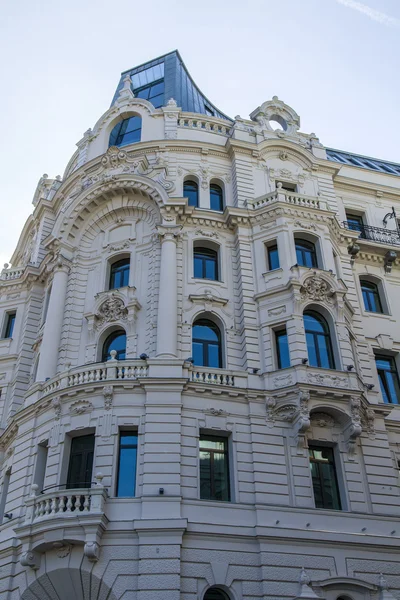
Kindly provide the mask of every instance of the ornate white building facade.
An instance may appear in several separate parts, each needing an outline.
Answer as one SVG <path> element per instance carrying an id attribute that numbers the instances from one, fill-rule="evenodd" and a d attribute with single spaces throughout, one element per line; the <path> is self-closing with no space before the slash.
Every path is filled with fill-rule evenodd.
<path id="1" fill-rule="evenodd" d="M 277 97 L 260 105 L 247 119 L 226 117 L 195 87 L 177 51 L 124 73 L 110 109 L 85 133 L 62 178 L 41 177 L 33 201 L 34 206 L 11 260 L 0 276 L 0 415 L 1 419 L 0 600 L 290 600 L 379 600 L 400 599 L 400 391 L 397 372 L 400 367 L 400 264 L 399 259 L 400 165 L 325 148 L 314 134 L 301 133 L 299 115 Z"/>

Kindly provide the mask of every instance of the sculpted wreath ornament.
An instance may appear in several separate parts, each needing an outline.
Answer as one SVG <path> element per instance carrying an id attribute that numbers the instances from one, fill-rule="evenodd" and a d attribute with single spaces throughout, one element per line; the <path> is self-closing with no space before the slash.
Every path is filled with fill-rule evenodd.
<path id="1" fill-rule="evenodd" d="M 306 280 L 303 285 L 301 289 L 301 294 L 302 300 L 312 299 L 318 301 L 324 301 L 330 304 L 333 302 L 334 291 L 330 285 L 322 278 L 318 275 L 314 275 Z"/>

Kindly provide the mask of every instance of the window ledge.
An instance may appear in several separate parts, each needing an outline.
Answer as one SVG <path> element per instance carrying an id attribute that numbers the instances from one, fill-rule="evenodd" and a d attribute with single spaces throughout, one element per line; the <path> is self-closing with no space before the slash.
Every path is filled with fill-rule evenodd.
<path id="1" fill-rule="evenodd" d="M 13 340 L 13 338 L 11 337 L 9 338 L 1 338 L 0 341 L 0 348 L 8 348 L 10 347 Z"/>
<path id="2" fill-rule="evenodd" d="M 197 278 L 193 277 L 191 278 L 193 282 L 193 283 L 204 284 L 208 284 L 224 286 L 226 285 L 224 281 L 220 280 L 216 280 L 203 278 Z"/>
<path id="3" fill-rule="evenodd" d="M 367 311 L 363 309 L 362 310 L 362 315 L 365 317 L 377 317 L 396 322 L 396 319 L 391 314 L 374 312 L 372 311 Z"/>

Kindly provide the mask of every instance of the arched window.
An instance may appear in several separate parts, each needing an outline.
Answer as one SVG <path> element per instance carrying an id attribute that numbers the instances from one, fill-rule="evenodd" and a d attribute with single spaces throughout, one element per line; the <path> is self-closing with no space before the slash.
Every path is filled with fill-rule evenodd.
<path id="1" fill-rule="evenodd" d="M 188 204 L 189 206 L 198 207 L 198 185 L 196 181 L 190 180 L 188 180 L 184 182 L 183 192 L 183 196 L 188 198 Z"/>
<path id="2" fill-rule="evenodd" d="M 109 146 L 118 146 L 118 147 L 140 142 L 141 134 L 142 120 L 140 116 L 136 115 L 123 120 L 117 123 L 111 132 L 109 139 Z"/>
<path id="3" fill-rule="evenodd" d="M 219 185 L 215 184 L 210 184 L 210 206 L 211 210 L 220 211 L 224 211 L 223 193 L 222 189 Z"/>
<path id="4" fill-rule="evenodd" d="M 309 362 L 310 366 L 334 369 L 335 367 L 334 359 L 329 328 L 328 324 L 322 315 L 314 311 L 304 311 L 304 322 L 307 346 Z"/>
<path id="5" fill-rule="evenodd" d="M 193 324 L 192 335 L 192 354 L 195 365 L 208 367 L 221 368 L 222 366 L 222 355 L 221 334 L 217 325 L 211 321 L 206 319 L 199 319 Z"/>
<path id="6" fill-rule="evenodd" d="M 110 278 L 109 289 L 115 289 L 123 287 L 128 286 L 129 282 L 130 258 L 125 258 L 115 262 L 111 265 L 110 272 Z"/>
<path id="7" fill-rule="evenodd" d="M 219 281 L 218 256 L 218 252 L 210 248 L 202 247 L 194 247 L 194 277 L 199 278 Z"/>
<path id="8" fill-rule="evenodd" d="M 227 594 L 223 591 L 216 587 L 211 587 L 213 588 L 208 589 L 205 594 L 203 600 L 229 600 L 229 598 Z"/>
<path id="9" fill-rule="evenodd" d="M 312 242 L 302 239 L 295 238 L 295 243 L 297 264 L 301 266 L 313 268 L 312 267 L 318 268 L 318 264 L 316 250 L 315 246 Z"/>
<path id="10" fill-rule="evenodd" d="M 106 339 L 103 345 L 102 358 L 103 362 L 107 361 L 111 359 L 111 351 L 114 350 L 117 352 L 115 359 L 119 360 L 124 360 L 126 357 L 126 335 L 125 331 L 121 330 L 117 330 L 110 334 Z"/>
<path id="11" fill-rule="evenodd" d="M 361 287 L 365 310 L 370 312 L 379 313 L 383 313 L 382 305 L 379 292 L 378 285 L 370 281 L 361 279 Z"/>

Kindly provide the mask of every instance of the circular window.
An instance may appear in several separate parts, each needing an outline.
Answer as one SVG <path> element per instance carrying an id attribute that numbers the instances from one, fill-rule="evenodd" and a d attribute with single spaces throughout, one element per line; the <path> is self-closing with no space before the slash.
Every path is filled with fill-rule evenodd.
<path id="1" fill-rule="evenodd" d="M 279 115 L 272 115 L 269 119 L 269 123 L 271 127 L 274 131 L 286 131 L 288 127 L 285 119 Z"/>

